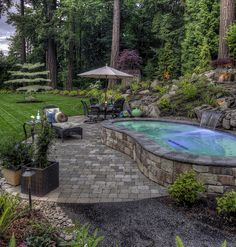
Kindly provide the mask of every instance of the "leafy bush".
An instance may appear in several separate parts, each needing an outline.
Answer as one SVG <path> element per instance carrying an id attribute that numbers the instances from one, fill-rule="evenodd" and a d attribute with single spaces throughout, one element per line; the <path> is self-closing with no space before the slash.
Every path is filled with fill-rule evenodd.
<path id="1" fill-rule="evenodd" d="M 49 150 L 52 144 L 53 140 L 55 136 L 55 133 L 48 122 L 47 121 L 43 121 L 42 126 L 38 134 L 38 137 L 36 143 L 34 147 L 34 165 L 39 168 L 43 168 L 47 167 L 50 163 L 49 164 L 48 158 Z"/>
<path id="2" fill-rule="evenodd" d="M 8 142 L 5 142 L 1 144 L 0 151 L 0 158 L 2 161 L 2 165 L 6 168 L 14 170 L 19 170 L 23 164 L 24 165 L 25 165 L 31 162 L 32 158 L 32 152 L 30 145 L 26 144 L 22 142 L 18 142 L 14 140 L 10 140 L 9 138 Z"/>
<path id="3" fill-rule="evenodd" d="M 43 223 L 36 223 L 32 225 L 32 229 L 29 235 L 26 239 L 27 246 L 32 247 L 38 247 L 53 246 L 57 246 L 58 240 L 58 238 L 56 229 L 47 224 Z"/>
<path id="4" fill-rule="evenodd" d="M 159 94 L 157 95 L 162 96 L 168 92 L 169 88 L 168 86 L 162 86 L 158 85 L 156 86 L 155 86 L 153 90 L 159 93 Z"/>
<path id="5" fill-rule="evenodd" d="M 100 98 L 101 96 L 101 90 L 100 90 L 96 88 L 91 88 L 93 89 L 88 90 L 86 96 L 91 97 Z"/>
<path id="6" fill-rule="evenodd" d="M 64 90 L 60 92 L 60 95 L 65 95 L 63 96 L 69 95 L 70 91 L 66 90 Z"/>
<path id="7" fill-rule="evenodd" d="M 229 192 L 225 192 L 223 196 L 219 197 L 216 198 L 217 202 L 217 212 L 220 214 L 231 215 L 235 215 L 236 217 L 236 191 L 231 191 Z"/>
<path id="8" fill-rule="evenodd" d="M 77 96 L 78 95 L 78 91 L 77 90 L 74 90 L 70 91 L 69 95 L 72 96 Z"/>
<path id="9" fill-rule="evenodd" d="M 136 93 L 137 91 L 141 89 L 141 85 L 137 82 L 133 82 L 130 84 L 130 88 L 132 92 L 132 93 Z"/>
<path id="10" fill-rule="evenodd" d="M 142 89 L 149 89 L 151 85 L 151 82 L 149 81 L 145 81 L 141 82 L 141 85 Z"/>
<path id="11" fill-rule="evenodd" d="M 186 83 L 185 81 L 181 83 L 181 89 L 184 96 L 187 100 L 189 100 L 194 99 L 197 95 L 197 88 L 193 83 L 187 82 Z"/>
<path id="12" fill-rule="evenodd" d="M 88 224 L 86 224 L 82 226 L 77 226 L 77 228 L 75 231 L 75 236 L 76 239 L 70 242 L 71 243 L 66 243 L 67 245 L 65 246 L 78 247 L 83 247 L 87 246 L 90 247 L 94 247 L 98 246 L 99 243 L 103 241 L 104 237 L 96 235 L 98 234 L 98 230 L 96 229 L 93 234 L 89 234 L 90 225 Z"/>
<path id="13" fill-rule="evenodd" d="M 159 102 L 159 105 L 161 109 L 169 108 L 170 106 L 170 99 L 166 97 L 162 97 Z"/>
<path id="14" fill-rule="evenodd" d="M 204 186 L 201 182 L 197 181 L 195 174 L 192 170 L 189 172 L 183 173 L 179 175 L 174 183 L 168 187 L 168 192 L 172 198 L 176 200 L 178 202 L 177 203 L 190 205 L 194 203 L 198 198 L 200 192 L 204 192 L 205 190 Z"/>
<path id="15" fill-rule="evenodd" d="M 136 69 L 140 68 L 140 67 L 142 63 L 142 58 L 141 58 L 136 50 L 131 50 L 125 49 L 127 50 L 122 51 L 118 59 L 118 64 L 119 68 L 124 69 Z"/>
<path id="16" fill-rule="evenodd" d="M 19 212 L 17 212 L 17 208 L 19 205 L 19 198 L 11 195 L 7 193 L 2 193 L 0 196 L 0 237 L 4 237 L 6 232 L 8 229 L 13 220 L 17 218 L 19 216 Z"/>

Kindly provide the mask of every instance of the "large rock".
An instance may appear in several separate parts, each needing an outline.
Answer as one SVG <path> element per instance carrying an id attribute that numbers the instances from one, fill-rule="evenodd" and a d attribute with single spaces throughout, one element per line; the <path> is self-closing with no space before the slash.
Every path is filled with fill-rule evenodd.
<path id="1" fill-rule="evenodd" d="M 146 95 L 150 94 L 150 90 L 146 89 L 147 90 L 143 90 L 138 93 L 141 95 Z"/>
<path id="2" fill-rule="evenodd" d="M 179 87 L 176 85 L 172 85 L 170 92 L 171 91 L 177 91 Z"/>
<path id="3" fill-rule="evenodd" d="M 160 116 L 160 111 L 156 103 L 152 103 L 154 104 L 151 104 L 147 106 L 143 106 L 143 108 L 142 108 L 144 112 L 145 116 L 149 117 L 156 118 Z"/>
<path id="4" fill-rule="evenodd" d="M 151 88 L 154 88 L 163 82 L 157 81 L 159 80 L 154 80 L 151 84 Z"/>
<path id="5" fill-rule="evenodd" d="M 225 129 L 229 130 L 231 128 L 230 124 L 230 120 L 224 118 L 222 122 L 222 127 Z"/>
<path id="6" fill-rule="evenodd" d="M 207 105 L 201 105 L 203 106 L 196 107 L 194 108 L 194 112 L 195 112 L 199 121 L 201 120 L 202 114 L 204 111 L 208 110 L 212 110 L 213 108 L 211 106 Z"/>

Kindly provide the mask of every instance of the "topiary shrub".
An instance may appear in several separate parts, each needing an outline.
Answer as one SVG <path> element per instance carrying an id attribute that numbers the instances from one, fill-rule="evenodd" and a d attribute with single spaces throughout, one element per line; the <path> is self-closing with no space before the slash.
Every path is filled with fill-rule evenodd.
<path id="1" fill-rule="evenodd" d="M 197 181 L 196 174 L 192 171 L 189 172 L 183 173 L 179 175 L 174 183 L 168 187 L 168 192 L 170 195 L 177 203 L 182 204 L 191 205 L 196 202 L 199 197 L 199 193 L 206 191 L 204 186 L 201 182 Z"/>
<path id="2" fill-rule="evenodd" d="M 229 216 L 229 220 L 231 218 L 235 218 L 236 216 L 236 191 L 232 191 L 228 192 L 225 192 L 223 196 L 219 197 L 216 198 L 217 204 L 217 210 L 218 214 L 222 214 L 228 216 Z"/>

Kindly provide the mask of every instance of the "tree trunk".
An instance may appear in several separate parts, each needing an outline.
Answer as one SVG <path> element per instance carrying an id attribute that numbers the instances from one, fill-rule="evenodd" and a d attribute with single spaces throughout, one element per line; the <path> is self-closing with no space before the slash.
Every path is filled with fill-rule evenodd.
<path id="1" fill-rule="evenodd" d="M 51 37 L 48 37 L 47 44 L 47 67 L 49 71 L 50 86 L 54 88 L 56 88 L 57 82 L 57 57 L 56 44 L 55 39 L 53 34 L 52 33 Z M 47 6 L 47 16 L 48 22 L 51 22 L 53 17 L 54 12 L 56 9 L 56 0 L 50 0 Z"/>
<path id="2" fill-rule="evenodd" d="M 233 0 L 221 0 L 220 3 L 220 31 L 219 44 L 218 59 L 227 58 L 229 55 L 229 53 L 226 38 L 227 32 L 230 26 L 233 22 L 235 18 L 235 1 Z"/>
<path id="3" fill-rule="evenodd" d="M 49 77 L 50 81 L 49 85 L 54 88 L 56 88 L 57 82 L 57 60 L 56 45 L 55 40 L 53 38 L 49 38 L 48 40 L 47 49 L 47 67 L 49 71 Z"/>
<path id="4" fill-rule="evenodd" d="M 23 30 L 21 30 L 21 53 L 20 51 L 21 55 L 21 60 L 22 64 L 25 63 L 26 63 L 26 43 L 24 35 Z M 24 4 L 24 0 L 21 0 L 20 3 L 20 9 L 21 17 L 24 17 L 24 11 L 25 7 Z"/>
<path id="5" fill-rule="evenodd" d="M 119 55 L 120 45 L 120 17 L 121 13 L 120 12 L 121 4 L 120 0 L 114 0 L 113 13 L 113 25 L 112 42 L 111 57 L 110 62 L 110 66 L 116 68 L 117 68 L 117 64 Z M 109 83 L 108 87 L 110 88 L 113 86 L 114 82 L 114 80 L 110 80 Z"/>

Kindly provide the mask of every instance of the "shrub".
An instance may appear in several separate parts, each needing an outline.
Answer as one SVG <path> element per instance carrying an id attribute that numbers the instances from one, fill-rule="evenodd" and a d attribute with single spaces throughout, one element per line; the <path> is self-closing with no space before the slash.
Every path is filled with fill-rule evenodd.
<path id="1" fill-rule="evenodd" d="M 96 247 L 102 240 L 103 242 L 104 237 L 100 236 L 97 235 L 98 231 L 97 228 L 92 235 L 90 234 L 89 233 L 90 225 L 88 224 L 86 224 L 82 226 L 77 226 L 77 228 L 75 231 L 75 233 L 76 239 L 66 244 L 69 244 L 66 246 L 77 247 L 84 247 L 86 246 L 91 247 L 89 246 Z"/>
<path id="2" fill-rule="evenodd" d="M 151 82 L 149 81 L 145 81 L 141 82 L 141 85 L 142 89 L 149 89 L 151 85 Z"/>
<path id="3" fill-rule="evenodd" d="M 54 246 L 58 246 L 58 238 L 56 229 L 47 224 L 43 223 L 36 223 L 32 225 L 32 229 L 29 235 L 26 239 L 27 246 L 35 247 Z"/>
<path id="4" fill-rule="evenodd" d="M 137 82 L 133 82 L 130 84 L 130 88 L 132 92 L 132 93 L 136 93 L 137 91 L 141 89 L 141 85 Z"/>
<path id="5" fill-rule="evenodd" d="M 171 197 L 177 201 L 177 203 L 190 205 L 194 203 L 198 198 L 200 192 L 204 192 L 205 190 L 204 186 L 201 182 L 197 181 L 195 173 L 192 171 L 184 173 L 183 173 L 179 175 L 174 183 L 168 187 L 168 191 Z"/>
<path id="6" fill-rule="evenodd" d="M 166 97 L 162 97 L 159 102 L 159 105 L 161 109 L 169 108 L 170 106 L 170 99 Z"/>
<path id="7" fill-rule="evenodd" d="M 69 95 L 72 96 L 77 96 L 78 95 L 78 91 L 74 90 L 70 92 Z"/>
<path id="8" fill-rule="evenodd" d="M 184 82 L 181 83 L 181 89 L 183 94 L 187 100 L 189 100 L 194 99 L 197 95 L 197 87 L 192 83 L 184 81 Z"/>
<path id="9" fill-rule="evenodd" d="M 101 96 L 101 90 L 100 90 L 96 88 L 93 88 L 88 91 L 87 92 L 86 96 L 91 97 L 100 98 Z"/>
<path id="10" fill-rule="evenodd" d="M 142 63 L 142 58 L 141 58 L 136 50 L 129 50 L 125 49 L 127 50 L 122 51 L 119 56 L 118 60 L 118 64 L 119 68 L 124 69 L 136 69 L 140 68 L 140 67 Z"/>
<path id="11" fill-rule="evenodd" d="M 1 144 L 0 151 L 0 157 L 2 161 L 2 164 L 5 168 L 15 170 L 19 170 L 23 164 L 24 165 L 25 165 L 31 162 L 32 158 L 31 148 L 30 145 L 20 142 L 8 140 L 8 142 L 4 142 L 4 144 Z"/>
<path id="12" fill-rule="evenodd" d="M 223 196 L 219 197 L 216 198 L 217 202 L 217 212 L 220 214 L 231 215 L 229 216 L 234 215 L 236 216 L 236 191 L 232 191 L 228 192 L 225 192 Z"/>
<path id="13" fill-rule="evenodd" d="M 162 96 L 168 92 L 169 88 L 168 86 L 162 86 L 159 85 L 155 86 L 153 90 L 159 93 L 159 96 Z"/>

